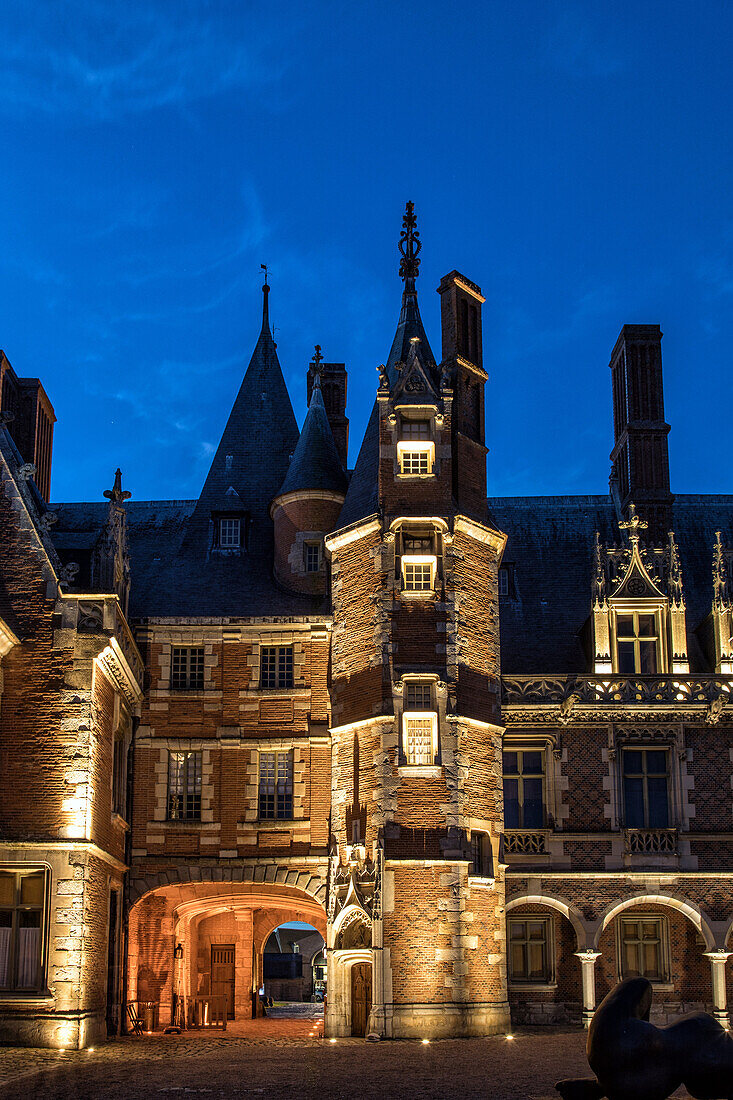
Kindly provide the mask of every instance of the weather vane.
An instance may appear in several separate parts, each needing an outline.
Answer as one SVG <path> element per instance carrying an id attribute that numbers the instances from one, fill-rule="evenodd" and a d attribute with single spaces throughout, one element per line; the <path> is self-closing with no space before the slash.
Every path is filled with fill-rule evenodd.
<path id="1" fill-rule="evenodd" d="M 261 269 L 264 273 L 264 285 L 268 287 L 268 268 L 266 264 L 261 264 Z"/>

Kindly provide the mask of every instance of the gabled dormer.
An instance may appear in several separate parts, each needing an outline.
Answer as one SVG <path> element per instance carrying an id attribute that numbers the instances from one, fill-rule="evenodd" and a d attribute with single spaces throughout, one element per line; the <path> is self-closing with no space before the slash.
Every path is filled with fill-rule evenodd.
<path id="1" fill-rule="evenodd" d="M 687 649 L 685 606 L 679 555 L 673 532 L 669 533 L 667 546 L 643 546 L 640 533 L 648 524 L 637 515 L 635 507 L 630 504 L 628 519 L 618 523 L 621 530 L 627 532 L 628 545 L 604 547 L 596 533 L 595 562 L 593 584 L 594 670 L 598 674 L 612 673 L 625 676 L 676 673 L 685 674 L 689 672 Z"/>

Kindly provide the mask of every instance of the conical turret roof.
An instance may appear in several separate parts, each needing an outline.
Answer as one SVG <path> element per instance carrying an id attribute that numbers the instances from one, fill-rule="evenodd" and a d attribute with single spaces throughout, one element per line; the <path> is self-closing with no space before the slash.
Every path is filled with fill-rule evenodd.
<path id="1" fill-rule="evenodd" d="M 348 486 L 348 480 L 340 461 L 326 412 L 321 391 L 319 374 L 316 374 L 309 407 L 292 460 L 278 495 L 307 490 L 325 490 L 345 494 Z"/>
<path id="2" fill-rule="evenodd" d="M 401 254 L 399 273 L 404 282 L 401 309 L 396 332 L 386 365 L 390 386 L 394 388 L 399 378 L 397 363 L 406 364 L 411 355 L 418 360 L 427 378 L 436 390 L 440 392 L 439 372 L 420 315 L 416 286 L 420 261 L 418 255 L 422 247 L 417 229 L 413 202 L 407 202 L 399 246 Z M 378 406 L 375 400 L 338 524 L 345 527 L 377 511 L 378 503 L 379 423 Z"/>

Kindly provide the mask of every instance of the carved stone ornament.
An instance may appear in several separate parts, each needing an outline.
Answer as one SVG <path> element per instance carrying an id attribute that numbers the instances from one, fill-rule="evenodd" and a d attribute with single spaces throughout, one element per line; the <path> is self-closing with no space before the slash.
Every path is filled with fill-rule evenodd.
<path id="1" fill-rule="evenodd" d="M 29 480 L 35 476 L 36 472 L 36 466 L 32 463 L 25 463 L 19 467 L 19 476 L 24 480 Z"/>
<path id="2" fill-rule="evenodd" d="M 332 923 L 347 906 L 355 905 L 361 910 L 368 921 L 378 916 L 381 903 L 381 877 L 378 861 L 373 860 L 367 852 L 363 859 L 353 858 L 346 862 L 342 861 L 338 852 L 331 859 L 328 904 L 329 919 Z"/>
<path id="3" fill-rule="evenodd" d="M 707 725 L 713 726 L 718 724 L 723 713 L 726 703 L 725 696 L 719 696 L 710 703 L 705 719 Z"/>

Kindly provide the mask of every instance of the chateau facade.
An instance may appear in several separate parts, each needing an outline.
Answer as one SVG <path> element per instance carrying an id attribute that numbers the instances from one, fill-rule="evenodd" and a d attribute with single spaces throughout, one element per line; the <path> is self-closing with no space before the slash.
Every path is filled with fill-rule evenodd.
<path id="1" fill-rule="evenodd" d="M 312 924 L 326 938 L 326 1036 L 425 1037 L 504 1033 L 514 1023 L 587 1023 L 597 1003 L 620 977 L 642 973 L 654 982 L 659 1017 L 704 1007 L 727 1024 L 733 977 L 733 496 L 674 496 L 670 487 L 658 325 L 624 325 L 611 357 L 614 434 L 608 495 L 487 499 L 481 290 L 456 270 L 440 280 L 441 359 L 435 359 L 418 309 L 419 232 L 409 203 L 400 240 L 401 313 L 354 470 L 348 470 L 347 369 L 316 352 L 308 369 L 308 412 L 299 433 L 270 328 L 265 284 L 261 332 L 200 496 L 196 500 L 135 502 L 118 475 L 100 504 L 48 504 L 54 411 L 38 379 L 21 379 L 0 356 L 0 1041 L 81 1048 L 123 1028 L 127 1002 L 152 1002 L 159 1027 L 184 1019 L 192 1006 L 225 996 L 228 1016 L 244 1019 L 260 1011 L 264 948 L 275 927 L 294 919 Z"/>

